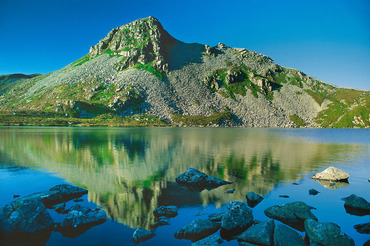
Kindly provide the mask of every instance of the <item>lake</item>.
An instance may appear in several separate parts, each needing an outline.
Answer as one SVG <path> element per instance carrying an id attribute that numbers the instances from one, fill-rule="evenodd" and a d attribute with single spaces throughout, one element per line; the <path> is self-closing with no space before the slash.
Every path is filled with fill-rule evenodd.
<path id="1" fill-rule="evenodd" d="M 366 129 L 262 129 L 228 128 L 104 128 L 1 127 L 0 134 L 0 207 L 12 201 L 14 195 L 24 196 L 36 192 L 50 189 L 54 185 L 66 183 L 86 188 L 89 192 L 83 198 L 82 204 L 92 208 L 98 206 L 105 210 L 109 218 L 105 223 L 94 227 L 76 238 L 63 237 L 59 232 L 52 232 L 46 245 L 135 245 L 132 240 L 132 235 L 137 226 L 153 230 L 154 221 L 153 210 L 162 205 L 175 205 L 179 207 L 179 215 L 170 220 L 171 225 L 157 227 L 154 231 L 157 235 L 141 245 L 190 245 L 192 241 L 175 239 L 173 235 L 176 230 L 189 223 L 196 218 L 206 218 L 208 214 L 224 211 L 229 200 L 246 201 L 246 194 L 252 191 L 264 196 L 264 200 L 253 209 L 254 219 L 267 220 L 263 212 L 268 207 L 295 201 L 303 201 L 317 210 L 311 210 L 321 222 L 333 222 L 339 225 L 343 231 L 354 239 L 357 245 L 362 245 L 370 238 L 369 234 L 359 234 L 352 225 L 369 222 L 370 216 L 359 216 L 346 214 L 343 198 L 355 193 L 370 202 L 370 131 Z M 176 183 L 175 178 L 189 167 L 195 168 L 207 174 L 235 183 L 223 186 L 213 190 L 192 191 Z M 334 166 L 350 173 L 349 183 L 332 186 L 309 179 L 313 174 L 321 171 L 329 166 Z M 61 221 L 65 217 L 51 210 L 54 221 Z M 315 189 L 320 192 L 316 197 L 308 194 L 309 189 Z M 221 245 L 239 245 L 234 241 L 225 242 Z M 235 188 L 234 194 L 224 193 Z M 289 196 L 284 199 L 281 195 Z"/>

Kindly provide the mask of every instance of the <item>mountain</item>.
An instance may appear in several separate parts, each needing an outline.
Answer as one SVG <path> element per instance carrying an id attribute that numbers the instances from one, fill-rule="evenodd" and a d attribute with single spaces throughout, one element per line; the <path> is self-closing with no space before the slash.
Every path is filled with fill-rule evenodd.
<path id="1" fill-rule="evenodd" d="M 39 74 L 32 74 L 28 75 L 24 74 L 9 74 L 5 75 L 0 75 L 0 95 L 4 94 L 6 91 L 16 83 L 21 82 L 28 79 L 41 75 Z"/>
<path id="2" fill-rule="evenodd" d="M 0 122 L 4 125 L 135 125 L 226 126 L 267 127 L 369 127 L 369 91 L 341 88 L 323 82 L 297 70 L 280 66 L 267 56 L 245 49 L 228 47 L 221 43 L 213 47 L 196 43 L 188 44 L 173 38 L 155 17 L 147 17 L 116 28 L 111 31 L 82 58 L 57 71 L 13 84 L 0 98 Z"/>

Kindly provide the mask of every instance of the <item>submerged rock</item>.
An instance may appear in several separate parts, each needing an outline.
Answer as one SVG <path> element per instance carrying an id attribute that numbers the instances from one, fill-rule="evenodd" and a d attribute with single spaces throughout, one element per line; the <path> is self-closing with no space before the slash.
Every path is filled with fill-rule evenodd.
<path id="1" fill-rule="evenodd" d="M 350 237 L 341 231 L 340 227 L 333 223 L 327 223 L 319 222 L 315 220 L 311 219 L 307 219 L 304 223 L 305 230 L 309 238 L 310 244 L 325 245 L 323 246 L 329 245 L 354 246 L 354 240 Z"/>
<path id="2" fill-rule="evenodd" d="M 261 202 L 264 198 L 261 196 L 253 192 L 248 192 L 246 196 L 247 200 L 247 202 L 248 206 L 253 208 L 254 207 Z"/>
<path id="3" fill-rule="evenodd" d="M 165 217 L 166 216 L 162 216 L 158 218 L 157 219 L 155 225 L 157 226 L 170 225 L 170 223 L 169 218 Z"/>
<path id="4" fill-rule="evenodd" d="M 320 192 L 314 189 L 310 189 L 309 191 L 309 195 L 316 195 Z"/>
<path id="5" fill-rule="evenodd" d="M 97 209 L 93 210 L 89 208 L 82 206 L 76 203 L 70 210 L 63 221 L 59 224 L 57 226 L 56 230 L 62 233 L 66 237 L 74 238 L 82 234 L 88 230 L 92 227 L 104 223 L 106 220 L 106 214 L 104 210 Z"/>
<path id="6" fill-rule="evenodd" d="M 216 246 L 220 245 L 223 241 L 220 237 L 219 235 L 212 235 L 208 237 L 207 237 L 192 244 L 190 245 L 193 246 Z"/>
<path id="7" fill-rule="evenodd" d="M 263 222 L 253 225 L 237 237 L 238 241 L 243 241 L 259 245 L 264 245 L 269 246 L 272 244 L 273 240 L 273 236 L 275 224 L 273 220 L 268 220 Z"/>
<path id="8" fill-rule="evenodd" d="M 6 205 L 0 209 L 0 232 L 1 244 L 8 245 L 16 245 L 18 244 L 25 245 L 24 239 L 27 238 L 27 241 L 34 244 L 44 245 L 49 238 L 52 230 L 53 220 L 47 211 L 43 203 L 37 200 L 23 200 L 21 199 Z"/>
<path id="9" fill-rule="evenodd" d="M 225 193 L 229 194 L 233 194 L 235 191 L 235 189 L 232 189 L 225 192 Z"/>
<path id="10" fill-rule="evenodd" d="M 304 223 L 305 219 L 310 219 L 317 220 L 316 216 L 310 211 L 313 207 L 309 206 L 303 202 L 291 202 L 293 203 L 288 203 L 282 206 L 276 205 L 268 208 L 264 211 L 265 215 L 269 217 L 280 221 L 300 231 L 304 231 Z"/>
<path id="11" fill-rule="evenodd" d="M 179 239 L 188 239 L 193 241 L 194 242 L 204 238 L 216 232 L 220 227 L 220 223 L 214 222 L 210 220 L 206 219 L 196 219 L 189 224 L 180 229 L 175 232 L 174 236 Z"/>
<path id="12" fill-rule="evenodd" d="M 234 236 L 239 234 L 251 226 L 253 222 L 253 217 L 252 210 L 248 208 L 246 204 L 239 201 L 230 201 L 227 206 L 227 210 L 221 220 L 221 237 L 225 239 L 230 240 Z"/>
<path id="13" fill-rule="evenodd" d="M 161 206 L 157 208 L 153 211 L 154 216 L 157 217 L 161 217 L 163 216 L 171 218 L 177 216 L 178 214 L 178 208 L 175 206 Z"/>
<path id="14" fill-rule="evenodd" d="M 287 195 L 279 195 L 280 198 L 291 198 Z"/>
<path id="15" fill-rule="evenodd" d="M 366 223 L 354 225 L 354 227 L 359 233 L 366 234 L 370 234 L 370 222 Z"/>
<path id="16" fill-rule="evenodd" d="M 364 198 L 357 196 L 354 194 L 353 194 L 348 197 L 344 198 L 345 202 L 344 207 L 345 205 L 346 212 L 353 215 L 357 215 L 361 216 L 370 214 L 370 203 L 365 200 Z"/>
<path id="17" fill-rule="evenodd" d="M 201 172 L 200 171 L 193 168 L 188 168 L 184 173 L 177 176 L 176 178 L 176 182 L 182 185 L 186 185 L 197 190 L 209 189 L 208 190 L 216 188 L 222 185 L 231 184 L 232 182 L 225 181 L 215 177 L 206 175 L 205 173 Z"/>
<path id="18" fill-rule="evenodd" d="M 27 196 L 21 199 L 26 200 L 33 200 L 35 199 L 40 201 L 44 204 L 46 208 L 51 208 L 55 205 L 61 203 L 66 202 L 75 198 L 81 197 L 83 195 L 88 193 L 88 191 L 82 188 L 66 184 L 63 184 L 52 187 L 50 190 L 36 193 Z"/>
<path id="19" fill-rule="evenodd" d="M 155 236 L 155 234 L 154 233 L 140 227 L 136 229 L 133 234 L 133 239 L 134 243 L 140 243 L 145 241 Z"/>
<path id="20" fill-rule="evenodd" d="M 279 224 L 275 226 L 273 238 L 273 245 L 284 246 L 292 246 L 290 245 L 299 246 L 305 246 L 306 244 L 300 234 L 286 226 L 281 224 Z"/>
<path id="21" fill-rule="evenodd" d="M 349 173 L 348 173 L 337 168 L 333 166 L 331 166 L 319 173 L 317 173 L 311 177 L 312 179 L 323 180 L 339 181 L 343 181 L 348 180 L 349 176 L 350 176 Z"/>

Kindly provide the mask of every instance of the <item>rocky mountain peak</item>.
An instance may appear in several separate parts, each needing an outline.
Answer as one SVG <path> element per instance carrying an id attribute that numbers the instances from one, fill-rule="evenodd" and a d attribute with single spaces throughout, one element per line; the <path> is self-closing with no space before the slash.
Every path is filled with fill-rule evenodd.
<path id="1" fill-rule="evenodd" d="M 110 31 L 106 37 L 90 48 L 89 57 L 93 58 L 99 55 L 107 53 L 112 56 L 123 56 L 121 63 L 118 64 L 117 70 L 122 70 L 138 63 L 144 64 L 151 63 L 153 67 L 155 67 L 164 72 L 168 71 L 167 53 L 167 49 L 173 45 L 176 41 L 168 32 L 164 30 L 160 22 L 154 17 L 149 17 L 137 20 L 125 25 L 120 26 Z"/>

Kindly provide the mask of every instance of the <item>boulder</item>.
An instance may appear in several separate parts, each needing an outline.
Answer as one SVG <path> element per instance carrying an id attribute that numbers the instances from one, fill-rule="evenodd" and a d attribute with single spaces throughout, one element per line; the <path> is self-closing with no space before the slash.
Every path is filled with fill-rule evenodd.
<path id="1" fill-rule="evenodd" d="M 274 244 L 272 245 L 284 246 L 288 246 L 292 245 L 299 246 L 305 246 L 306 244 L 301 235 L 295 231 L 284 225 L 280 224 L 279 224 L 275 226 L 275 228 L 273 238 Z"/>
<path id="2" fill-rule="evenodd" d="M 6 205 L 0 209 L 0 230 L 8 234 L 13 233 L 34 233 L 39 231 L 51 229 L 53 224 L 53 220 L 43 204 L 37 200 L 23 200 L 21 199 Z"/>
<path id="3" fill-rule="evenodd" d="M 246 196 L 247 200 L 247 202 L 248 206 L 253 208 L 254 207 L 261 202 L 264 198 L 261 196 L 253 192 L 248 192 Z"/>
<path id="4" fill-rule="evenodd" d="M 188 239 L 194 242 L 204 238 L 216 232 L 220 227 L 220 223 L 214 222 L 210 220 L 206 219 L 196 219 L 191 223 L 176 231 L 174 235 L 177 239 Z"/>
<path id="5" fill-rule="evenodd" d="M 366 223 L 354 225 L 354 227 L 359 233 L 366 234 L 370 234 L 370 222 Z"/>
<path id="6" fill-rule="evenodd" d="M 56 230 L 62 233 L 64 237 L 74 238 L 84 233 L 88 230 L 94 226 L 104 223 L 106 220 L 106 214 L 104 210 L 97 209 L 93 210 L 89 208 L 82 206 L 76 203 L 70 210 L 66 216 L 66 217 L 61 223 L 56 226 Z"/>
<path id="7" fill-rule="evenodd" d="M 293 203 L 288 203 L 282 206 L 276 205 L 268 208 L 264 211 L 265 215 L 269 217 L 280 221 L 300 231 L 304 231 L 304 223 L 305 219 L 310 219 L 317 220 L 316 216 L 310 211 L 313 207 L 309 206 L 303 202 L 291 202 Z"/>
<path id="8" fill-rule="evenodd" d="M 219 212 L 221 213 L 217 213 L 208 215 L 208 217 L 211 221 L 216 222 L 220 222 L 225 213 L 226 212 Z"/>
<path id="9" fill-rule="evenodd" d="M 20 199 L 4 206 L 5 207 L 0 208 L 0 241 L 6 245 L 15 245 L 20 244 L 24 245 L 24 239 L 27 238 L 27 241 L 36 244 L 44 245 L 49 238 L 52 230 L 53 220 L 47 211 L 43 203 L 37 200 L 24 200 Z"/>
<path id="10" fill-rule="evenodd" d="M 133 234 L 133 239 L 134 243 L 140 243 L 145 241 L 155 236 L 155 234 L 154 233 L 140 227 L 136 229 Z"/>
<path id="11" fill-rule="evenodd" d="M 370 203 L 363 198 L 355 195 L 356 194 L 353 194 L 348 197 L 344 198 L 345 202 L 344 207 L 345 205 L 346 212 L 353 215 L 357 215 L 361 216 L 370 214 Z"/>
<path id="12" fill-rule="evenodd" d="M 320 192 L 314 189 L 310 189 L 309 191 L 309 195 L 316 195 Z"/>
<path id="13" fill-rule="evenodd" d="M 44 204 L 46 208 L 51 208 L 55 205 L 61 203 L 66 202 L 75 198 L 81 197 L 83 195 L 88 193 L 88 191 L 82 188 L 66 184 L 62 184 L 51 188 L 50 190 L 36 193 L 27 196 L 21 199 L 26 200 L 33 200 L 35 199 L 40 201 Z"/>
<path id="14" fill-rule="evenodd" d="M 350 176 L 349 173 L 348 173 L 337 168 L 333 166 L 331 166 L 319 173 L 317 173 L 310 178 L 320 180 L 340 181 L 344 181 L 348 180 L 349 176 Z"/>
<path id="15" fill-rule="evenodd" d="M 253 225 L 237 237 L 238 241 L 243 241 L 259 245 L 264 245 L 269 246 L 271 245 L 273 241 L 273 237 L 274 229 L 275 225 L 273 220 L 269 220 Z"/>
<path id="16" fill-rule="evenodd" d="M 207 237 L 192 244 L 190 245 L 193 246 L 216 246 L 220 245 L 223 241 L 220 237 L 219 235 L 212 235 L 208 237 Z"/>
<path id="17" fill-rule="evenodd" d="M 178 214 L 178 208 L 175 206 L 161 206 L 157 208 L 153 211 L 154 216 L 156 217 L 160 217 L 164 216 L 169 218 L 176 217 Z"/>
<path id="18" fill-rule="evenodd" d="M 212 176 L 209 176 L 204 173 L 192 168 L 188 168 L 184 173 L 179 175 L 176 177 L 176 181 L 178 184 L 185 185 L 194 189 L 199 190 L 207 189 L 210 190 L 218 187 L 222 185 L 230 184 L 233 182 L 228 182 L 217 178 Z"/>
<path id="19" fill-rule="evenodd" d="M 344 233 L 341 230 L 339 226 L 333 223 L 327 223 L 319 222 L 315 220 L 311 219 L 307 219 L 304 223 L 305 230 L 310 241 L 310 244 L 314 244 L 326 246 L 332 245 L 333 246 L 337 245 L 346 246 L 354 246 L 354 240 Z"/>
<path id="20" fill-rule="evenodd" d="M 230 201 L 227 206 L 227 210 L 221 220 L 221 237 L 230 240 L 234 236 L 239 234 L 244 231 L 252 225 L 253 221 L 253 217 L 252 210 L 248 208 L 246 204 L 239 201 Z"/>

